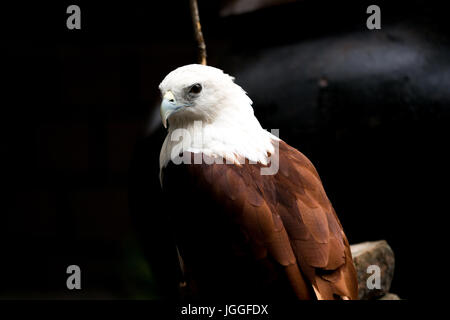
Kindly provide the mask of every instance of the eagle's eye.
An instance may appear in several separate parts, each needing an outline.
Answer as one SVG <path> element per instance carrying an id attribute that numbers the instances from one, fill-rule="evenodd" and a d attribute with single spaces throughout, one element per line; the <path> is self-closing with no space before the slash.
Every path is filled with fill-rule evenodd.
<path id="1" fill-rule="evenodd" d="M 202 88 L 202 87 L 199 83 L 195 83 L 197 84 L 192 85 L 189 91 L 190 94 L 199 94 L 201 92 Z"/>

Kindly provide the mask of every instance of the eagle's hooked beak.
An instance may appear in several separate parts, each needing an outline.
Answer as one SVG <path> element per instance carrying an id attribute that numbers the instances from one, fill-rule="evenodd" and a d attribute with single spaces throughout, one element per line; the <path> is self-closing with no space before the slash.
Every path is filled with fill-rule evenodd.
<path id="1" fill-rule="evenodd" d="M 160 111 L 162 122 L 164 127 L 167 128 L 167 121 L 171 114 L 183 107 L 183 105 L 178 105 L 172 92 L 169 90 L 164 94 L 162 102 L 160 107 Z"/>

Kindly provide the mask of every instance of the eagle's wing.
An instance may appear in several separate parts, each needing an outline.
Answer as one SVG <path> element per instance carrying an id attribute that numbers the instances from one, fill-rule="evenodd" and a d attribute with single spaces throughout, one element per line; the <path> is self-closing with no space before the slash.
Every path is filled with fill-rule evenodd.
<path id="1" fill-rule="evenodd" d="M 269 255 L 283 266 L 287 276 L 298 298 L 305 299 L 310 297 L 310 292 L 315 292 L 317 299 L 357 299 L 357 288 L 356 275 L 348 242 L 333 208 L 324 190 L 318 174 L 311 162 L 302 154 L 282 141 L 279 142 L 279 172 L 274 175 L 260 175 L 261 165 L 249 164 L 236 165 L 206 164 L 189 166 L 190 170 L 218 201 L 230 211 L 234 220 L 240 225 L 250 240 L 255 258 L 265 258 Z"/>

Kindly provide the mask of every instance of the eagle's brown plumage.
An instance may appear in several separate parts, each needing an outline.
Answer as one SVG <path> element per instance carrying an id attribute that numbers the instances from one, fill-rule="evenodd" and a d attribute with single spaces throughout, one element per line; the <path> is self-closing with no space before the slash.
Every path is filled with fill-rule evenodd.
<path id="1" fill-rule="evenodd" d="M 171 162 L 163 171 L 163 189 L 172 195 L 176 193 L 178 198 L 168 199 L 175 226 L 178 245 L 185 267 L 185 274 L 191 297 L 203 298 L 258 297 L 278 299 L 292 298 L 305 299 L 357 299 L 357 286 L 355 269 L 352 260 L 349 244 L 334 210 L 325 192 L 318 174 L 311 162 L 301 153 L 280 140 L 279 145 L 279 172 L 274 175 L 260 175 L 261 164 L 205 164 L 189 164 L 175 165 Z"/>

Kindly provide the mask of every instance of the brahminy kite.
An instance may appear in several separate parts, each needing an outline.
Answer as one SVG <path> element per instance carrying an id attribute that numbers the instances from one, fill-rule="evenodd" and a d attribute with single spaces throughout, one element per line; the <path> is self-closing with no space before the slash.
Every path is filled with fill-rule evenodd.
<path id="1" fill-rule="evenodd" d="M 234 78 L 214 67 L 194 64 L 181 67 L 169 73 L 159 86 L 163 98 L 160 109 L 163 125 L 169 129 L 160 153 L 160 177 L 166 208 L 170 215 L 189 297 L 204 299 L 222 299 L 237 298 L 282 300 L 291 299 L 357 299 L 357 280 L 348 241 L 338 218 L 325 192 L 315 167 L 303 154 L 263 128 L 254 115 L 251 100 L 243 89 L 234 82 Z"/>

